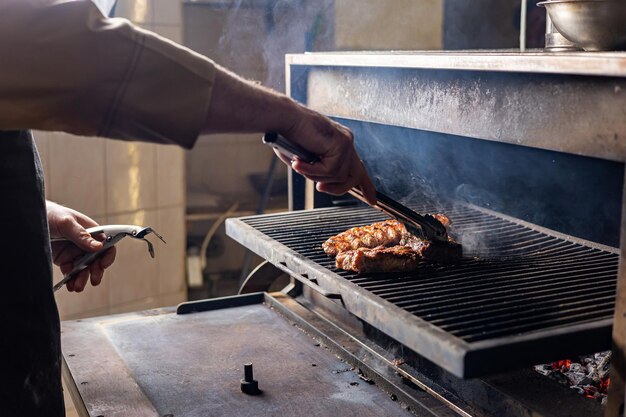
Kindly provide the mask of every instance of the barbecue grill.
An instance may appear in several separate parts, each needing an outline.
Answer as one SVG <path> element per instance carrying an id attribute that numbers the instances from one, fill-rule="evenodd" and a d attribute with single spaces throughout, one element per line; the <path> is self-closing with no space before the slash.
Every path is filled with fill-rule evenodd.
<path id="1" fill-rule="evenodd" d="M 459 377 L 482 376 L 569 355 L 593 352 L 609 348 L 618 262 L 617 250 L 587 242 L 568 240 L 551 232 L 478 208 L 445 209 L 454 223 L 456 233 L 480 235 L 484 245 L 476 252 L 466 251 L 464 260 L 459 264 L 444 266 L 424 263 L 417 272 L 401 274 L 358 274 L 336 269 L 333 260 L 324 254 L 320 244 L 327 238 L 348 228 L 384 220 L 376 211 L 368 208 L 335 208 L 228 220 L 227 233 L 241 243 L 307 285 L 331 298 L 340 299 L 349 311 Z M 432 207 L 415 207 L 422 212 L 434 212 Z"/>
<path id="2" fill-rule="evenodd" d="M 625 99 L 623 93 L 625 54 L 526 54 L 486 51 L 479 53 L 406 53 L 311 54 L 287 56 L 290 95 L 353 128 L 360 153 L 379 187 L 421 212 L 443 212 L 451 218 L 456 236 L 463 242 L 467 257 L 460 264 L 449 266 L 424 265 L 414 274 L 355 274 L 338 270 L 319 247 L 326 238 L 349 228 L 385 219 L 366 207 L 319 208 L 333 205 L 333 199 L 315 192 L 312 184 L 295 175 L 291 179 L 291 201 L 293 209 L 313 209 L 304 212 L 229 220 L 228 234 L 300 282 L 331 299 L 364 322 L 457 377 L 468 378 L 489 375 L 529 365 L 610 348 L 618 276 L 624 169 Z M 606 415 L 621 415 L 623 369 L 612 377 L 614 393 Z M 616 312 L 615 347 L 624 345 L 623 322 Z M 620 346 L 614 352 L 618 366 L 624 355 Z"/>
<path id="3" fill-rule="evenodd" d="M 386 216 L 355 201 L 315 193 L 313 185 L 297 175 L 290 176 L 290 212 L 227 220 L 227 234 L 266 260 L 243 282 L 240 297 L 186 303 L 172 309 L 64 323 L 64 358 L 71 389 L 90 415 L 111 415 L 102 411 L 102 387 L 127 388 L 146 415 L 206 415 L 219 403 L 218 415 L 400 415 L 501 417 L 622 416 L 625 328 L 620 243 L 622 224 L 626 123 L 626 54 L 481 52 L 449 53 L 342 53 L 291 55 L 287 57 L 287 85 L 291 96 L 348 125 L 355 133 L 358 150 L 379 188 L 418 212 L 443 212 L 453 221 L 450 233 L 464 245 L 464 259 L 456 265 L 421 264 L 416 273 L 359 274 L 338 270 L 320 246 L 328 237 L 352 227 L 384 220 Z M 607 407 L 533 371 L 531 365 L 610 349 L 613 341 L 611 391 Z M 253 357 L 260 388 L 269 395 L 257 401 L 236 394 L 244 363 Z M 111 381 L 77 352 L 95 349 L 112 364 L 110 373 L 123 376 Z M 264 293 L 287 277 L 290 283 L 280 292 Z M 80 382 L 99 379 L 98 391 Z M 367 398 L 375 398 L 381 409 L 373 409 Z"/>

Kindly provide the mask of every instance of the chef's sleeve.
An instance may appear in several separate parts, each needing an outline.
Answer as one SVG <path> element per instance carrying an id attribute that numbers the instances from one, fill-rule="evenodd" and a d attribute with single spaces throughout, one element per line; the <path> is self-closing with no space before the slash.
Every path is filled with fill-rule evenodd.
<path id="1" fill-rule="evenodd" d="M 105 17 L 90 0 L 0 0 L 0 68 L 0 130 L 32 129 L 65 132 L 86 136 L 96 136 L 161 143 L 174 143 L 189 148 L 195 143 L 204 122 L 209 105 L 215 76 L 215 64 L 207 58 L 157 35 L 134 26 L 125 19 Z"/>

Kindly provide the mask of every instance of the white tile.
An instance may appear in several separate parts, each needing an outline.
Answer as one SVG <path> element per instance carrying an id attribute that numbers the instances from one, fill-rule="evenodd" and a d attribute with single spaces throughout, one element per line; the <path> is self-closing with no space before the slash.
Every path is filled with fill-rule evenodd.
<path id="1" fill-rule="evenodd" d="M 179 44 L 182 44 L 182 31 L 180 26 L 176 25 L 169 25 L 155 24 L 151 26 L 150 30 L 170 40 Z"/>
<path id="2" fill-rule="evenodd" d="M 50 199 L 79 211 L 91 217 L 104 215 L 106 211 L 105 188 L 105 170 L 104 139 L 79 137 L 63 133 L 49 133 L 48 138 L 48 153 L 46 157 L 49 174 L 47 186 Z"/>
<path id="3" fill-rule="evenodd" d="M 159 287 L 159 294 L 167 294 L 186 290 L 185 269 L 186 243 L 185 220 L 185 210 L 183 206 L 178 207 L 158 210 L 158 226 L 154 226 L 157 231 L 163 236 L 167 243 L 155 242 L 156 259 L 158 265 Z"/>
<path id="4" fill-rule="evenodd" d="M 398 49 L 409 50 L 432 49 L 441 49 L 443 40 L 442 32 L 443 24 L 443 0 L 420 1 L 408 0 L 335 0 L 335 41 L 337 50 L 381 50 Z M 359 19 L 355 19 L 355 10 L 367 10 L 369 13 L 361 13 Z"/>
<path id="5" fill-rule="evenodd" d="M 155 145 L 146 143 L 117 141 L 109 140 L 106 144 L 106 184 L 107 210 L 109 214 L 129 212 L 156 207 L 156 198 Z"/>
<path id="6" fill-rule="evenodd" d="M 160 303 L 162 307 L 166 307 L 175 306 L 183 302 L 187 301 L 187 291 L 181 291 L 179 292 L 163 295 L 162 295 L 160 299 Z"/>
<path id="7" fill-rule="evenodd" d="M 116 262 L 108 269 L 109 297 L 109 304 L 111 308 L 111 313 L 118 312 L 113 307 L 138 301 L 151 297 L 158 297 L 159 292 L 158 271 L 157 260 L 150 257 L 146 243 L 136 239 L 126 238 L 117 244 L 117 253 Z M 157 227 L 158 217 L 155 211 L 142 211 L 135 212 L 119 215 L 112 215 L 108 217 L 108 224 L 130 224 Z M 163 245 L 153 236 L 148 235 L 148 239 L 154 243 L 156 252 L 161 252 Z"/>
<path id="8" fill-rule="evenodd" d="M 185 201 L 185 152 L 181 147 L 166 145 L 155 145 L 156 149 L 156 178 L 157 206 L 160 208 L 167 206 L 184 205 Z"/>
<path id="9" fill-rule="evenodd" d="M 158 24 L 176 25 L 180 26 L 182 23 L 182 5 L 180 0 L 152 0 L 152 5 L 154 10 L 153 17 L 153 23 Z"/>

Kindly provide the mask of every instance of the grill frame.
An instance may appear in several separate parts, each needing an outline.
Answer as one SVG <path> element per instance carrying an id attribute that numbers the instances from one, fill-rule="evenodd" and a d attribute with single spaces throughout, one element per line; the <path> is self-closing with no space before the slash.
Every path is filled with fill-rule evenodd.
<path id="1" fill-rule="evenodd" d="M 466 378 L 482 376 L 563 357 L 568 355 L 588 353 L 609 348 L 611 339 L 612 311 L 607 312 L 603 318 L 580 323 L 533 331 L 529 333 L 472 341 L 464 340 L 420 317 L 398 306 L 345 277 L 346 273 L 330 270 L 317 259 L 312 259 L 261 231 L 256 225 L 269 222 L 270 227 L 291 222 L 302 227 L 304 222 L 324 222 L 320 232 L 329 236 L 327 219 L 341 214 L 333 226 L 339 231 L 351 226 L 355 223 L 346 224 L 344 215 L 355 213 L 364 214 L 368 221 L 353 220 L 357 225 L 384 219 L 383 215 L 369 208 L 328 208 L 278 214 L 245 217 L 226 220 L 226 230 L 228 235 L 298 280 L 330 298 L 335 298 L 350 312 L 456 376 Z M 496 223 L 503 222 L 536 236 L 545 236 L 549 241 L 608 254 L 615 261 L 613 282 L 617 282 L 617 268 L 618 250 L 567 236 L 488 210 L 476 207 L 466 207 L 462 210 L 468 210 Z M 309 229 L 294 227 L 292 241 L 302 241 L 302 235 Z M 603 297 L 613 301 L 616 294 L 613 290 Z M 455 220 L 453 208 L 445 211 Z M 320 246 L 318 256 L 324 256 Z M 433 211 L 420 207 L 419 211 Z M 499 230 L 501 225 L 496 225 L 493 230 Z M 387 276 L 382 281 L 391 279 Z"/>

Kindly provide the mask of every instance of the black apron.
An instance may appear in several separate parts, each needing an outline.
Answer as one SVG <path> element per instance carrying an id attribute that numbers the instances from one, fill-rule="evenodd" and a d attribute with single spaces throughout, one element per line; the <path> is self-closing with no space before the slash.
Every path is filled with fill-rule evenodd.
<path id="1" fill-rule="evenodd" d="M 8 416 L 33 417 L 60 417 L 65 415 L 61 385 L 60 346 L 60 322 L 52 288 L 51 253 L 44 195 L 43 175 L 40 160 L 31 133 L 26 131 L 0 132 L 0 364 L 0 414 Z"/>

